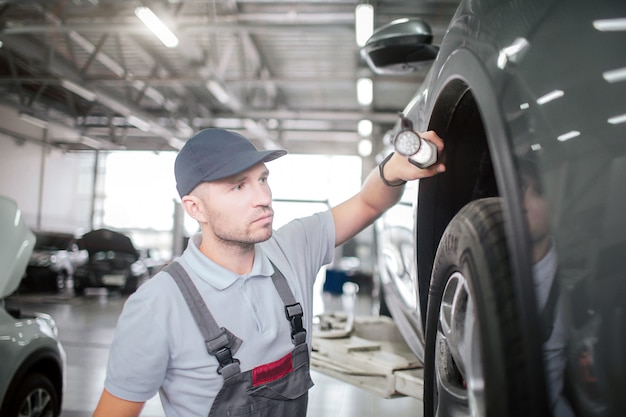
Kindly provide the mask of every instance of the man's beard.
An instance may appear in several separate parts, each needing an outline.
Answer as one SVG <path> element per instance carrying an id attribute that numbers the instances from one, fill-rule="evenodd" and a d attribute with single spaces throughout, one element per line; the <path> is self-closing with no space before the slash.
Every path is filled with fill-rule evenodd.
<path id="1" fill-rule="evenodd" d="M 254 235 L 243 228 L 236 229 L 236 228 L 227 229 L 220 226 L 225 223 L 221 221 L 221 216 L 218 215 L 214 216 L 212 214 L 210 224 L 211 228 L 216 239 L 225 246 L 247 250 L 253 248 L 255 244 L 268 240 L 272 235 L 272 223 L 270 223 L 262 229 L 258 230 Z"/>

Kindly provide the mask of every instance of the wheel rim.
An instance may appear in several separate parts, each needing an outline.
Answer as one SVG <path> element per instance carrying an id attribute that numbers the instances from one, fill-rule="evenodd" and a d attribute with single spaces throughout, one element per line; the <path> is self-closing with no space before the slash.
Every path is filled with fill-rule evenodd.
<path id="1" fill-rule="evenodd" d="M 478 325 L 474 309 L 474 305 L 467 282 L 463 274 L 456 272 L 449 278 L 443 294 L 439 316 L 436 342 L 435 373 L 437 392 L 437 414 L 449 416 L 464 415 L 481 416 L 485 415 L 485 397 L 484 380 L 480 347 Z"/>
<path id="2" fill-rule="evenodd" d="M 52 408 L 52 399 L 50 393 L 43 389 L 39 388 L 32 391 L 26 398 L 19 411 L 18 417 L 54 417 L 54 411 Z"/>

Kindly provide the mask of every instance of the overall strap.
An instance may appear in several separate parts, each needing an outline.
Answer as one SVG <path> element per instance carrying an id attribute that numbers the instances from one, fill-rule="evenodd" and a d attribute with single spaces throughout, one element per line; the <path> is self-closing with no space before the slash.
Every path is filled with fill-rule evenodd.
<path id="1" fill-rule="evenodd" d="M 232 356 L 232 352 L 237 350 L 241 344 L 241 340 L 224 328 L 219 327 L 199 292 L 180 263 L 174 261 L 167 266 L 164 271 L 170 274 L 178 286 L 195 320 L 197 325 L 205 340 L 205 344 L 208 352 L 212 355 L 216 357 L 220 365 L 217 372 L 223 375 L 225 379 L 240 372 L 239 361 Z"/>
<path id="2" fill-rule="evenodd" d="M 291 290 L 285 277 L 275 265 L 270 261 L 274 270 L 274 274 L 272 276 L 272 280 L 277 291 L 284 305 L 287 319 L 290 322 L 292 343 L 298 345 L 306 341 L 306 331 L 303 326 L 303 310 L 301 304 L 297 302 Z"/>

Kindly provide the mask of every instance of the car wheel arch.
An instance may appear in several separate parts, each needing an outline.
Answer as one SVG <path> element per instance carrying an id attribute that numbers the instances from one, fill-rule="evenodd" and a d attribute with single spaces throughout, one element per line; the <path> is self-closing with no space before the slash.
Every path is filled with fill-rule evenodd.
<path id="1" fill-rule="evenodd" d="M 542 359 L 536 317 L 533 288 L 529 279 L 531 275 L 526 230 L 512 148 L 497 88 L 506 84 L 502 81 L 497 85 L 485 65 L 469 49 L 459 49 L 449 56 L 439 70 L 436 82 L 431 88 L 425 114 L 432 116 L 422 129 L 434 130 L 444 139 L 446 146 L 443 157 L 448 169 L 445 174 L 420 181 L 416 215 L 416 239 L 418 266 L 419 302 L 424 330 L 430 279 L 436 250 L 444 230 L 456 213 L 469 201 L 490 195 L 471 195 L 469 179 L 464 178 L 467 170 L 476 169 L 483 159 L 477 158 L 483 153 L 487 154 L 497 188 L 496 192 L 502 199 L 506 218 L 505 227 L 511 259 L 517 306 L 524 319 L 522 325 L 525 338 L 525 356 L 528 363 L 540 363 Z M 528 367 L 526 377 L 532 386 L 538 409 L 542 409 L 547 402 L 543 385 L 542 367 Z M 468 139 L 456 123 L 460 122 L 467 123 L 472 117 L 480 119 L 470 121 L 475 129 L 482 129 L 482 140 L 478 139 L 476 143 L 485 149 L 469 149 L 471 161 L 464 160 Z M 473 115 L 460 115 L 459 111 L 468 112 L 475 111 Z"/>
<path id="2" fill-rule="evenodd" d="M 51 349 L 47 348 L 42 348 L 29 354 L 16 372 L 5 394 L 5 398 L 12 398 L 28 375 L 36 373 L 41 374 L 50 379 L 57 392 L 59 400 L 59 413 L 61 408 L 64 382 L 63 359 L 59 357 L 58 353 Z M 4 408 L 9 406 L 6 401 L 2 408 L 0 415 L 4 415 Z"/>

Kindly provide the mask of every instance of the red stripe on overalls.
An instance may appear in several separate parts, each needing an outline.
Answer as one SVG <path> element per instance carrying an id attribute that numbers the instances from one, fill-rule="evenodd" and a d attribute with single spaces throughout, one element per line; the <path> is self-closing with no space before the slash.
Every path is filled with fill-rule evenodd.
<path id="1" fill-rule="evenodd" d="M 288 374 L 293 370 L 292 353 L 290 353 L 282 358 L 274 362 L 258 366 L 252 370 L 252 380 L 253 386 L 257 386 L 274 381 Z"/>

